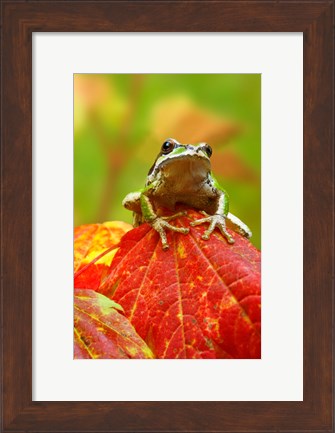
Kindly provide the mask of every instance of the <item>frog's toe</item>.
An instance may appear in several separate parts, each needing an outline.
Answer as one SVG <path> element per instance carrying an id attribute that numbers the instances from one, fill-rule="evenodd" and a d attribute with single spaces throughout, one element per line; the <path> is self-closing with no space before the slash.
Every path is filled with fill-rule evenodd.
<path id="1" fill-rule="evenodd" d="M 172 231 L 178 232 L 181 233 L 186 234 L 190 231 L 189 230 L 188 228 L 180 227 L 176 227 L 172 225 L 165 220 L 161 219 L 160 223 L 161 227 L 163 227 Z"/>
<path id="2" fill-rule="evenodd" d="M 225 222 L 223 223 L 221 222 L 217 224 L 217 225 L 222 235 L 226 238 L 228 243 L 230 244 L 234 244 L 235 242 L 234 238 L 229 234 L 226 228 Z"/>
<path id="3" fill-rule="evenodd" d="M 189 229 L 187 228 L 177 228 L 179 229 L 175 231 L 177 231 L 184 234 L 188 234 L 189 233 Z"/>
<path id="4" fill-rule="evenodd" d="M 168 249 L 169 247 L 167 240 L 166 234 L 163 227 L 163 223 L 162 225 L 161 222 L 156 220 L 156 221 L 153 222 L 152 226 L 158 233 L 160 237 L 162 244 L 163 249 Z"/>
<path id="5" fill-rule="evenodd" d="M 190 222 L 190 225 L 193 227 L 207 222 L 211 222 L 212 218 L 210 217 L 205 217 L 207 218 L 202 218 L 195 221 Z"/>
<path id="6" fill-rule="evenodd" d="M 234 244 L 235 242 L 234 238 L 225 230 L 222 230 L 220 227 L 220 230 L 222 234 L 227 240 L 228 243 L 230 244 Z"/>
<path id="7" fill-rule="evenodd" d="M 202 237 L 204 240 L 208 240 L 210 236 L 213 232 L 214 231 L 216 226 L 218 223 L 215 217 L 210 217 L 205 219 L 209 222 L 210 222 L 210 224 L 208 228 L 204 233 L 202 236 Z"/>

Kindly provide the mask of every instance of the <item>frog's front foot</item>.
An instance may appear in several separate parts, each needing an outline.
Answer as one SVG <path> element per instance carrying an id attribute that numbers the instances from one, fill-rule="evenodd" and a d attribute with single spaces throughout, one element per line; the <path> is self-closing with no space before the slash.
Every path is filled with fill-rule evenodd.
<path id="1" fill-rule="evenodd" d="M 163 249 L 165 250 L 169 248 L 169 244 L 168 244 L 165 230 L 167 229 L 170 230 L 181 233 L 186 234 L 189 232 L 189 228 L 181 228 L 173 226 L 166 221 L 168 221 L 172 219 L 185 214 L 184 212 L 180 212 L 176 214 L 171 216 L 165 217 L 158 217 L 148 223 L 159 233 L 162 244 Z"/>
<path id="2" fill-rule="evenodd" d="M 226 225 L 225 216 L 219 214 L 215 214 L 192 222 L 190 224 L 191 226 L 195 226 L 206 223 L 209 223 L 209 226 L 202 236 L 202 239 L 207 240 L 208 240 L 211 234 L 212 234 L 216 227 L 218 227 L 222 234 L 227 240 L 228 244 L 232 244 L 235 242 L 233 238 L 228 232 L 226 228 Z"/>

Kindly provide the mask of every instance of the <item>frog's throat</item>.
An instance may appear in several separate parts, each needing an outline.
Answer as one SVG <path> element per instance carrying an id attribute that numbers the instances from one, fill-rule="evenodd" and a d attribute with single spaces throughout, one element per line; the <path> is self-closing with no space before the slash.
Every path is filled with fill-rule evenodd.
<path id="1" fill-rule="evenodd" d="M 160 170 L 159 177 L 162 188 L 171 191 L 188 193 L 192 193 L 198 190 L 200 185 L 201 185 L 209 178 L 210 170 L 210 165 L 204 161 L 196 161 L 192 158 L 184 161 L 180 160 L 173 164 L 168 164 Z"/>

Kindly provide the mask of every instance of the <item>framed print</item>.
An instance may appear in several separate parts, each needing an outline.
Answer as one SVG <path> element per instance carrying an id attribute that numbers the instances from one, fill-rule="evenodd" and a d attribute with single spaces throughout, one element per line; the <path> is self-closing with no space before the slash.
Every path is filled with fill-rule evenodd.
<path id="1" fill-rule="evenodd" d="M 33 401 L 51 400 L 158 401 L 265 401 L 270 400 L 301 401 L 303 397 L 302 324 L 302 240 L 302 167 L 303 140 L 302 135 L 302 35 L 248 34 L 181 34 L 150 34 L 59 35 L 33 34 L 34 91 L 33 96 L 33 143 L 35 215 L 33 314 Z M 146 319 L 135 320 L 136 328 L 141 325 L 142 338 L 156 359 L 149 362 L 119 362 L 117 376 L 109 375 L 110 364 L 95 342 L 99 362 L 73 361 L 72 325 L 73 321 L 72 278 L 69 266 L 72 256 L 72 218 L 59 218 L 52 231 L 48 229 L 49 214 L 73 215 L 71 191 L 68 187 L 74 175 L 74 215 L 79 216 L 77 177 L 80 173 L 79 161 L 86 161 L 83 179 L 87 182 L 95 172 L 102 176 L 106 169 L 94 170 L 92 151 L 99 156 L 100 136 L 105 136 L 106 148 L 118 154 L 99 159 L 113 163 L 113 177 L 123 152 L 131 153 L 131 141 L 124 136 L 122 145 L 109 136 L 111 130 L 119 131 L 113 113 L 115 107 L 127 107 L 129 83 L 135 86 L 135 77 L 138 97 L 145 105 L 148 128 L 142 139 L 137 135 L 132 159 L 122 158 L 124 166 L 116 182 L 108 181 L 108 188 L 114 197 L 119 186 L 124 185 L 120 196 L 106 201 L 112 208 L 110 216 L 78 222 L 74 226 L 97 221 L 126 221 L 129 211 L 117 217 L 123 197 L 142 182 L 148 169 L 154 159 L 159 138 L 150 139 L 161 123 L 154 117 L 173 99 L 172 119 L 181 119 L 181 127 L 169 124 L 168 115 L 163 114 L 165 133 L 184 141 L 199 142 L 204 134 L 213 148 L 213 171 L 230 193 L 232 213 L 250 224 L 252 215 L 257 222 L 256 197 L 250 191 L 261 192 L 254 174 L 243 186 L 241 175 L 235 176 L 239 189 L 248 187 L 248 194 L 238 201 L 238 191 L 231 178 L 228 187 L 226 153 L 229 148 L 236 156 L 238 140 L 249 138 L 252 152 L 243 158 L 247 163 L 259 145 L 259 120 L 262 107 L 262 240 L 263 258 L 262 281 L 263 309 L 262 314 L 263 334 L 261 359 L 253 358 L 226 359 L 229 351 L 218 351 L 223 342 L 217 341 L 216 327 L 210 309 L 222 286 L 209 270 L 208 276 L 212 280 L 208 315 L 214 334 L 207 332 L 209 343 L 202 352 L 195 350 L 192 356 L 217 358 L 209 370 L 206 362 L 195 362 L 188 358 L 173 363 L 173 352 L 157 353 L 157 337 L 152 334 L 153 325 Z M 139 266 L 131 259 L 131 278 L 146 276 L 146 283 L 141 291 L 149 296 L 160 292 L 154 260 L 148 275 L 145 262 Z M 181 289 L 181 300 L 189 287 L 194 297 L 202 296 L 189 305 L 205 305 L 206 284 L 188 269 L 189 278 Z M 173 243 L 168 251 L 163 250 L 155 233 L 151 245 L 156 245 L 156 255 L 166 262 L 172 254 L 190 250 L 185 234 L 177 239 L 182 243 L 177 249 Z M 89 204 L 89 212 L 94 211 L 95 198 L 101 197 L 97 187 L 90 193 L 90 186 L 86 183 L 79 206 Z M 280 196 L 283 189 L 292 218 L 281 222 L 281 201 L 273 201 L 273 195 Z M 227 129 L 226 119 L 241 125 L 225 146 L 220 132 Z M 92 265 L 84 264 L 84 272 L 76 274 L 75 290 L 85 288 L 85 268 L 93 283 Z M 65 126 L 72 117 L 72 90 L 74 86 L 74 153 L 72 128 L 54 128 L 54 119 Z M 104 105 L 95 102 L 101 94 L 108 105 L 108 116 L 99 117 Z M 138 122 L 142 106 L 139 102 L 133 116 L 143 132 L 145 121 Z M 246 349 L 252 340 L 259 351 L 260 341 L 247 332 Z M 53 164 L 39 163 L 50 156 L 49 145 L 58 151 L 53 153 Z M 173 52 L 175 62 L 166 69 L 166 52 Z M 249 201 L 247 217 L 235 206 Z M 113 50 L 113 58 L 97 56 L 97 45 L 104 53 Z M 90 159 L 82 156 L 82 138 L 87 143 Z M 165 311 L 164 292 L 154 310 Z M 122 385 L 124 376 L 133 385 L 131 394 Z M 88 72 L 110 71 L 106 74 L 72 74 L 79 69 Z M 173 288 L 167 292 L 172 298 L 179 289 L 178 284 L 169 284 Z M 51 356 L 55 340 L 59 342 L 57 359 Z M 234 248 L 224 242 L 219 250 L 233 252 Z M 81 356 L 85 356 L 85 342 L 93 337 L 85 333 Z M 114 82 L 114 78 L 123 82 L 120 105 L 120 90 Z M 257 238 L 256 224 L 252 223 L 252 242 Z M 219 104 L 219 109 L 209 102 L 211 93 Z M 206 323 L 195 314 L 195 321 L 206 328 Z M 48 303 L 56 291 L 57 295 L 51 310 Z M 288 251 L 286 238 L 296 239 Z M 197 61 L 200 51 L 207 69 Z M 186 263 L 194 264 L 195 250 L 192 259 L 181 258 Z M 202 291 L 198 292 L 193 279 L 199 280 Z M 198 117 L 196 122 L 185 121 L 190 115 Z M 172 278 L 174 259 L 167 268 Z M 80 334 L 86 321 L 82 320 L 76 334 Z M 47 256 L 44 252 L 50 243 L 54 246 Z M 177 358 L 191 355 L 177 350 Z M 225 53 L 224 59 L 212 54 L 221 51 Z M 214 134 L 210 132 L 215 124 L 220 130 Z M 58 369 L 62 371 L 61 376 L 49 373 Z M 224 159 L 215 168 L 217 157 Z M 129 71 L 130 75 L 117 75 L 122 71 Z M 95 130 L 99 132 L 98 141 L 94 140 Z M 197 94 L 190 83 L 196 82 Z M 80 386 L 85 376 L 85 390 Z M 149 96 L 154 82 L 155 93 Z M 57 261 L 57 274 L 52 268 Z M 138 81 L 145 91 L 141 94 Z M 158 53 L 152 62 L 152 52 Z M 290 346 L 290 358 L 285 356 Z M 127 132 L 130 120 L 127 113 Z M 251 300 L 259 304 L 257 296 Z M 108 90 L 112 83 L 113 95 Z M 99 343 L 100 330 L 95 340 Z M 141 56 L 132 61 L 141 50 Z M 236 303 L 230 303 L 236 312 Z M 59 166 L 63 173 L 59 179 Z M 285 323 L 281 321 L 285 310 Z M 94 105 L 97 111 L 92 118 Z M 282 367 L 289 362 L 289 369 Z M 147 249 L 145 257 L 151 257 Z M 84 225 L 85 233 L 90 226 Z M 85 101 L 95 104 L 87 106 Z"/>
<path id="2" fill-rule="evenodd" d="M 92 2 L 72 1 L 19 2 L 7 0 L 1 4 L 2 84 L 1 114 L 2 128 L 2 336 L 3 400 L 2 431 L 233 431 L 333 431 L 333 262 L 333 117 L 333 1 L 279 3 L 270 1 L 237 2 L 150 2 Z M 72 125 L 73 101 L 73 73 L 93 73 L 101 58 L 111 56 L 115 69 L 97 72 L 120 74 L 157 73 L 212 73 L 211 57 L 218 62 L 226 56 L 233 68 L 214 72 L 235 74 L 244 71 L 236 53 L 254 53 L 248 44 L 257 44 L 258 33 L 268 39 L 266 58 L 279 76 L 281 63 L 286 71 L 277 82 L 262 82 L 262 146 L 271 137 L 282 137 L 270 158 L 278 170 L 267 174 L 262 153 L 262 176 L 271 175 L 281 181 L 262 185 L 262 215 L 272 223 L 261 231 L 277 252 L 276 260 L 263 261 L 262 272 L 281 282 L 281 286 L 265 296 L 262 313 L 265 323 L 270 310 L 282 329 L 266 326 L 261 359 L 215 360 L 73 360 L 68 329 L 68 315 L 60 313 L 73 294 L 66 278 L 72 271 L 71 249 L 73 224 L 72 166 L 73 162 Z M 291 93 L 303 105 L 276 103 Z M 90 95 L 94 98 L 106 92 L 100 82 Z M 69 65 L 77 55 L 82 61 L 69 75 Z M 140 61 L 152 58 L 154 67 L 145 71 Z M 271 310 L 271 299 L 278 299 L 282 287 L 282 302 Z M 294 228 L 286 236 L 277 236 L 283 226 Z M 286 41 L 286 49 L 280 49 L 277 40 L 281 34 Z M 270 113 L 275 114 L 277 131 L 270 127 Z M 303 301 L 298 278 L 303 268 Z M 281 270 L 275 277 L 270 273 L 275 263 Z M 303 257 L 293 253 L 301 248 L 303 234 Z M 249 73 L 256 56 L 249 55 Z M 63 75 L 71 78 L 62 82 L 57 79 Z M 261 394 L 267 386 L 273 394 Z M 299 131 L 303 115 L 303 137 Z M 303 179 L 303 222 L 301 192 Z M 277 93 L 269 100 L 271 89 Z M 57 104 L 62 96 L 66 104 Z M 276 212 L 266 214 L 271 206 Z M 286 325 L 293 318 L 295 326 Z M 198 87 L 210 89 L 201 82 Z M 236 42 L 241 47 L 234 51 Z"/>

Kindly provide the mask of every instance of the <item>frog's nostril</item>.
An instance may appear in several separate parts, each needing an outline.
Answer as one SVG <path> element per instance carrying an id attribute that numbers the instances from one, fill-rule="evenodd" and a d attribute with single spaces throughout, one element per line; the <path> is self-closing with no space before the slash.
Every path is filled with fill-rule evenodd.
<path id="1" fill-rule="evenodd" d="M 188 149 L 194 149 L 194 146 L 191 144 L 187 144 L 186 147 Z M 198 151 L 197 148 L 196 151 Z"/>

